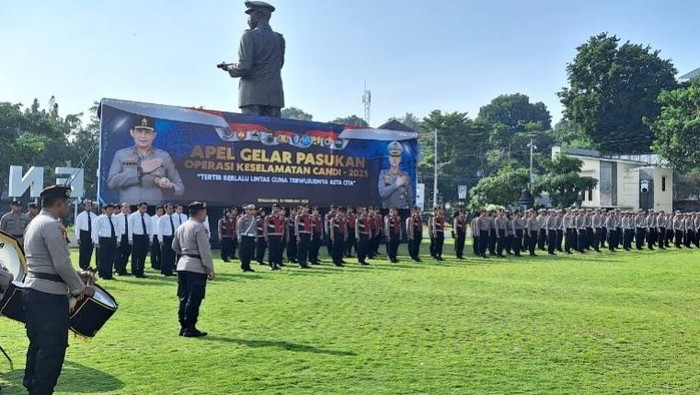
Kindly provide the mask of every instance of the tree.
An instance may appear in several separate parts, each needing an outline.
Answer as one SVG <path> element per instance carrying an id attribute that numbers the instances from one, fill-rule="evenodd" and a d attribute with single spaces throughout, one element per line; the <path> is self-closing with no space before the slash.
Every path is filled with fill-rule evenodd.
<path id="1" fill-rule="evenodd" d="M 643 121 L 644 117 L 653 120 L 658 116 L 660 108 L 656 100 L 661 91 L 675 88 L 677 84 L 674 76 L 678 73 L 670 60 L 661 59 L 658 50 L 653 50 L 648 46 L 626 43 L 619 45 L 620 38 L 602 33 L 592 37 L 588 41 L 577 48 L 578 53 L 572 62 L 567 65 L 569 87 L 565 87 L 557 94 L 565 108 L 564 117 L 580 124 L 599 150 L 607 153 L 614 152 L 649 152 L 652 141 L 652 132 Z"/>
<path id="2" fill-rule="evenodd" d="M 434 166 L 435 158 L 434 141 L 435 131 L 437 131 L 437 143 L 438 147 L 437 156 L 439 179 L 438 189 L 442 196 L 444 201 L 457 201 L 457 185 L 474 185 L 478 179 L 478 175 L 483 172 L 484 158 L 483 154 L 486 150 L 488 135 L 486 127 L 481 123 L 472 121 L 464 112 L 443 113 L 438 110 L 434 110 L 420 123 L 419 144 L 421 151 L 421 160 L 419 164 L 419 170 L 420 180 L 426 184 L 426 197 L 433 197 Z"/>
<path id="3" fill-rule="evenodd" d="M 595 149 L 595 145 L 591 138 L 585 132 L 583 127 L 578 123 L 568 120 L 562 120 L 556 124 L 553 130 L 552 135 L 554 139 L 554 144 L 555 144 L 561 147 L 570 148 Z"/>
<path id="4" fill-rule="evenodd" d="M 695 80 L 689 86 L 661 93 L 658 100 L 662 108 L 661 112 L 657 119 L 652 121 L 646 120 L 655 135 L 655 140 L 653 144 L 654 151 L 670 162 L 676 170 L 682 173 L 700 170 L 700 130 L 700 80 Z"/>
<path id="5" fill-rule="evenodd" d="M 507 147 L 512 141 L 513 136 L 517 133 L 528 132 L 538 130 L 547 130 L 551 129 L 551 116 L 544 103 L 540 102 L 531 104 L 528 95 L 517 93 L 508 95 L 501 95 L 492 100 L 489 104 L 482 106 L 476 119 L 492 126 L 490 133 L 489 140 L 492 148 L 497 149 Z"/>
<path id="6" fill-rule="evenodd" d="M 561 153 L 552 160 L 542 156 L 538 157 L 539 162 L 546 170 L 546 174 L 536 180 L 533 190 L 534 194 L 538 195 L 544 192 L 548 193 L 552 201 L 553 207 L 563 208 L 575 205 L 580 204 L 583 191 L 593 188 L 597 185 L 597 179 L 590 177 L 583 177 L 579 174 L 581 170 L 583 163 L 580 159 L 570 157 Z"/>
<path id="7" fill-rule="evenodd" d="M 312 115 L 296 107 L 287 107 L 281 110 L 281 116 L 282 118 L 298 120 L 305 121 L 312 121 L 313 117 Z"/>
<path id="8" fill-rule="evenodd" d="M 472 210 L 478 210 L 483 208 L 488 204 L 494 204 L 503 206 L 507 206 L 518 201 L 519 197 L 529 178 L 529 171 L 524 168 L 518 168 L 510 166 L 506 166 L 499 169 L 496 174 L 481 179 L 475 187 L 471 189 L 470 194 L 471 197 L 469 205 Z"/>
<path id="9" fill-rule="evenodd" d="M 360 127 L 369 127 L 366 121 L 358 116 L 354 114 L 346 117 L 340 117 L 333 120 L 330 122 L 332 123 L 344 125 L 348 125 Z"/>

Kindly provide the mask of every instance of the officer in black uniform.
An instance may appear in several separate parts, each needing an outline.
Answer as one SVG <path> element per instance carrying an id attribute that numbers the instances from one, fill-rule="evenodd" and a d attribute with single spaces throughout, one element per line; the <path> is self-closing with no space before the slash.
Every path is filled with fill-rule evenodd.
<path id="1" fill-rule="evenodd" d="M 69 293 L 73 295 L 94 296 L 94 290 L 91 286 L 85 285 L 73 268 L 66 240 L 66 232 L 61 222 L 70 211 L 70 187 L 54 185 L 43 190 L 40 195 L 43 206 L 41 213 L 29 223 L 25 233 L 24 247 L 26 254 L 28 273 L 25 279 L 23 299 L 26 324 L 26 331 L 29 341 L 23 384 L 30 394 L 52 394 L 61 371 L 68 342 L 69 316 Z"/>

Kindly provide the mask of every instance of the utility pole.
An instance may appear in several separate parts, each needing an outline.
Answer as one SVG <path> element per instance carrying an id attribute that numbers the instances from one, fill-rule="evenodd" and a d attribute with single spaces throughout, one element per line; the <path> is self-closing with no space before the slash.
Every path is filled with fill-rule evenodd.
<path id="1" fill-rule="evenodd" d="M 370 120 L 371 98 L 371 91 L 367 89 L 366 81 L 365 79 L 364 88 L 364 92 L 362 97 L 362 101 L 364 106 L 364 118 L 369 128 L 370 124 Z"/>
<path id="2" fill-rule="evenodd" d="M 532 189 L 533 179 L 533 151 L 538 148 L 534 145 L 533 139 L 534 138 L 530 137 L 530 141 L 528 145 L 530 149 L 530 162 L 529 181 L 528 188 Z"/>
<path id="3" fill-rule="evenodd" d="M 434 174 L 433 197 L 433 205 L 435 208 L 438 204 L 437 202 L 438 194 L 438 140 L 437 129 L 434 129 Z"/>

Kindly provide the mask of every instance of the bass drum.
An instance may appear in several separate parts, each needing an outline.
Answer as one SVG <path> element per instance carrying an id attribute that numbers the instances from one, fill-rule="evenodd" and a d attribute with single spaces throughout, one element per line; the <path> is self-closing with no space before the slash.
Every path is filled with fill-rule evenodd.
<path id="1" fill-rule="evenodd" d="M 28 270 L 23 246 L 12 236 L 4 232 L 0 231 L 0 267 L 3 267 L 9 271 L 14 277 L 14 281 L 19 282 L 23 282 Z"/>
<path id="2" fill-rule="evenodd" d="M 70 316 L 70 329 L 77 334 L 88 337 L 94 337 L 96 334 L 116 311 L 118 307 L 116 300 L 105 290 L 94 283 L 95 293 L 93 297 L 88 297 L 78 301 Z"/>

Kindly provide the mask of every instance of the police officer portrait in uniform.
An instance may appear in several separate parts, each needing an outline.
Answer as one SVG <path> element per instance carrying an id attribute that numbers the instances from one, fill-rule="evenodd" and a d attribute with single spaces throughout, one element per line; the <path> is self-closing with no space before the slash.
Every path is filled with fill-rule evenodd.
<path id="1" fill-rule="evenodd" d="M 382 204 L 382 208 L 386 209 L 394 207 L 398 209 L 410 209 L 413 205 L 413 192 L 411 183 L 411 179 L 408 174 L 400 169 L 401 160 L 401 156 L 404 150 L 403 145 L 397 141 L 392 141 L 388 146 L 390 168 L 382 170 L 379 175 L 378 184 L 378 189 Z"/>
<path id="2" fill-rule="evenodd" d="M 60 221 L 67 216 L 70 210 L 69 198 L 71 191 L 70 187 L 53 185 L 43 190 L 40 195 L 43 207 L 39 215 L 29 224 L 25 235 L 24 246 L 28 268 L 28 273 L 24 281 L 24 292 L 23 299 L 26 324 L 26 331 L 29 342 L 23 383 L 30 394 L 52 394 L 61 372 L 68 343 L 69 315 L 69 294 L 75 296 L 94 296 L 94 290 L 91 286 L 85 285 L 73 267 L 67 242 L 65 229 Z"/>
<path id="3" fill-rule="evenodd" d="M 119 200 L 134 205 L 140 202 L 157 205 L 163 203 L 163 198 L 169 194 L 179 196 L 183 195 L 185 189 L 183 182 L 171 156 L 166 152 L 153 146 L 153 142 L 157 134 L 154 127 L 154 119 L 147 117 L 139 117 L 131 130 L 130 134 L 134 141 L 134 146 L 121 149 L 116 152 L 109 170 L 107 182 L 109 189 L 119 190 Z"/>

